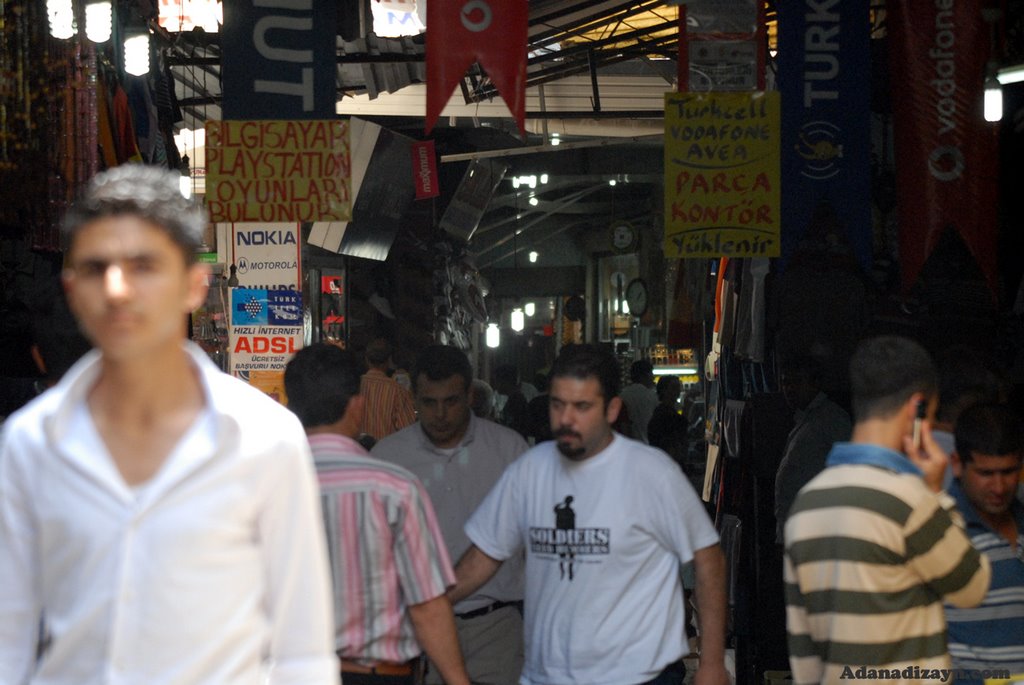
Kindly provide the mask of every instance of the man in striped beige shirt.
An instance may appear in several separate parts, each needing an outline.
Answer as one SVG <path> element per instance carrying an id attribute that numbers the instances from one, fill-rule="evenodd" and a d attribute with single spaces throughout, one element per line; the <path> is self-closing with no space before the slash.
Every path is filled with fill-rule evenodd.
<path id="1" fill-rule="evenodd" d="M 985 595 L 990 579 L 990 562 L 973 548 L 951 498 L 940 489 L 948 457 L 933 440 L 929 423 L 936 406 L 937 375 L 928 353 L 911 339 L 885 335 L 862 342 L 850 363 L 854 428 L 850 443 L 837 443 L 828 456 L 826 469 L 800 490 L 785 526 L 785 584 L 790 662 L 795 683 L 833 683 L 855 678 L 894 683 L 923 683 L 949 680 L 950 659 L 947 647 L 943 601 L 962 607 L 977 605 Z"/>
<path id="2" fill-rule="evenodd" d="M 371 436 L 378 441 L 414 423 L 416 419 L 413 397 L 409 390 L 387 375 L 388 367 L 391 361 L 393 350 L 387 340 L 376 338 L 369 343 L 365 352 L 365 359 L 369 369 L 361 376 L 359 394 L 365 398 L 366 409 L 360 427 L 360 432 Z"/>
<path id="3" fill-rule="evenodd" d="M 355 356 L 335 346 L 321 343 L 300 350 L 286 367 L 285 384 L 289 405 L 305 427 L 317 468 L 333 581 L 336 646 L 345 685 L 418 685 L 422 680 L 424 650 L 447 684 L 469 685 L 459 646 L 452 609 L 444 592 L 455 582 L 450 560 L 430 501 L 420 481 L 403 467 L 373 458 L 355 441 L 366 405 L 358 392 L 360 376 Z"/>

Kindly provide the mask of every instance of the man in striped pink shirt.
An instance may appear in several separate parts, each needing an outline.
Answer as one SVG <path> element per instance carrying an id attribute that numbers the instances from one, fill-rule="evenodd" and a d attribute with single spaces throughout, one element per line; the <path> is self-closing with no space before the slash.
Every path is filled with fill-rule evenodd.
<path id="1" fill-rule="evenodd" d="M 377 441 L 414 423 L 416 419 L 413 397 L 409 389 L 402 386 L 387 374 L 392 355 L 392 347 L 386 340 L 378 338 L 371 341 L 366 348 L 365 357 L 369 369 L 361 378 L 359 392 L 365 399 L 366 408 L 360 427 L 360 432 L 370 435 Z"/>
<path id="2" fill-rule="evenodd" d="M 299 351 L 285 369 L 285 385 L 289 406 L 305 427 L 317 468 L 332 571 L 336 643 L 345 685 L 411 685 L 421 682 L 424 651 L 448 684 L 469 685 L 459 647 L 452 610 L 444 591 L 455 583 L 450 561 L 430 500 L 418 479 L 404 468 L 370 457 L 353 438 L 358 434 L 366 402 L 358 393 L 360 378 L 356 357 L 333 345 L 317 344 Z"/>

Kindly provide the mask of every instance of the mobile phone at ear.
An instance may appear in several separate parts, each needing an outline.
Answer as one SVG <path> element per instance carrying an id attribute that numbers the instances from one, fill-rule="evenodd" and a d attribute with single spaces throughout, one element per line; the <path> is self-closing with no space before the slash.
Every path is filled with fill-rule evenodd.
<path id="1" fill-rule="evenodd" d="M 920 449 L 921 445 L 921 427 L 926 415 L 927 407 L 926 403 L 922 401 L 918 401 L 916 405 L 916 412 L 912 431 L 912 439 L 915 449 Z"/>

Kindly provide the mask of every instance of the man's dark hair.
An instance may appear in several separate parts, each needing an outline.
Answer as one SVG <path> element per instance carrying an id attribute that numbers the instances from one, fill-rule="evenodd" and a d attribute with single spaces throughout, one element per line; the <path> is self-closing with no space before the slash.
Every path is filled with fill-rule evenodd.
<path id="1" fill-rule="evenodd" d="M 1021 455 L 1024 442 L 1020 417 L 1008 405 L 994 404 L 983 404 L 969 407 L 958 417 L 955 429 L 955 443 L 958 456 L 963 463 L 971 462 L 975 454 L 992 455 Z"/>
<path id="2" fill-rule="evenodd" d="M 888 335 L 868 339 L 859 344 L 851 359 L 850 366 L 852 405 L 855 422 L 861 422 L 868 419 L 888 417 L 898 410 L 915 393 L 921 393 L 930 398 L 937 392 L 937 374 L 929 354 L 922 346 L 912 340 L 901 336 Z"/>
<path id="3" fill-rule="evenodd" d="M 665 375 L 659 379 L 656 386 L 656 390 L 659 401 L 664 402 L 670 398 L 675 402 L 681 390 L 681 382 L 677 376 L 669 375 Z"/>
<path id="4" fill-rule="evenodd" d="M 621 371 L 618 361 L 611 351 L 604 347 L 591 344 L 584 344 L 565 347 L 552 365 L 551 378 L 570 377 L 579 379 L 596 378 L 599 382 L 602 394 L 606 401 L 619 395 L 621 384 Z"/>
<path id="5" fill-rule="evenodd" d="M 635 383 L 643 383 L 649 380 L 653 373 L 653 366 L 650 360 L 643 359 L 632 362 L 629 373 L 631 381 Z"/>
<path id="6" fill-rule="evenodd" d="M 411 377 L 413 392 L 417 391 L 420 376 L 424 374 L 429 381 L 443 381 L 455 375 L 461 376 L 464 381 L 464 391 L 469 392 L 473 376 L 472 368 L 468 359 L 464 352 L 455 347 L 446 345 L 432 345 L 423 349 L 418 356 L 413 366 Z"/>
<path id="7" fill-rule="evenodd" d="M 328 343 L 318 343 L 299 350 L 286 366 L 284 379 L 289 409 L 295 413 L 306 428 L 331 424 L 339 420 L 344 414 L 350 399 L 359 392 L 362 368 L 358 358 L 355 354 Z"/>
<path id="8" fill-rule="evenodd" d="M 179 183 L 180 174 L 164 168 L 139 164 L 125 164 L 108 170 L 93 177 L 83 195 L 76 201 L 65 215 L 62 225 L 62 235 L 65 252 L 69 249 L 79 229 L 84 225 L 101 218 L 126 215 L 136 216 L 160 228 L 180 247 L 188 264 L 195 264 L 197 249 L 202 243 L 207 222 L 205 213 L 198 203 L 181 195 Z"/>
<path id="9" fill-rule="evenodd" d="M 376 338 L 369 343 L 366 348 L 365 355 L 368 362 L 373 365 L 378 366 L 386 363 L 391 359 L 393 351 L 391 345 L 386 339 L 380 338 Z"/>

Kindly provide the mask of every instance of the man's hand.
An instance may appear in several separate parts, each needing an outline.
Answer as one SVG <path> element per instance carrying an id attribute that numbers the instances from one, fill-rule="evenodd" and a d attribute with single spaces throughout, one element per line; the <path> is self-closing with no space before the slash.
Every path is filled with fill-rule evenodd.
<path id="1" fill-rule="evenodd" d="M 921 421 L 921 443 L 920 448 L 914 445 L 912 437 L 908 435 L 903 436 L 903 447 L 906 455 L 923 473 L 923 479 L 930 489 L 937 493 L 941 490 L 949 457 L 935 441 L 929 421 Z"/>
<path id="2" fill-rule="evenodd" d="M 705 663 L 702 658 L 693 680 L 694 685 L 730 685 L 731 679 L 727 670 L 723 662 L 719 661 Z"/>
<path id="3" fill-rule="evenodd" d="M 482 551 L 475 545 L 471 545 L 456 565 L 455 572 L 457 580 L 456 585 L 449 589 L 447 594 L 450 601 L 454 605 L 472 594 L 495 574 L 502 564 L 501 560 L 493 559 Z"/>

